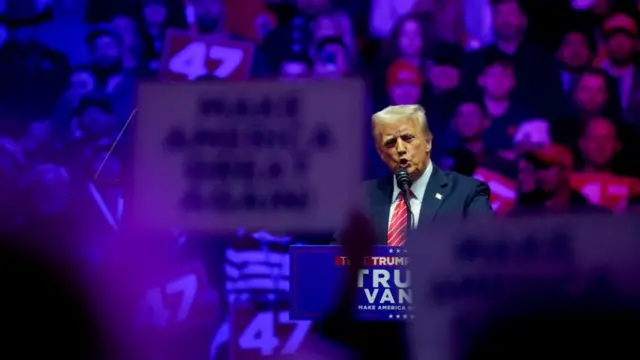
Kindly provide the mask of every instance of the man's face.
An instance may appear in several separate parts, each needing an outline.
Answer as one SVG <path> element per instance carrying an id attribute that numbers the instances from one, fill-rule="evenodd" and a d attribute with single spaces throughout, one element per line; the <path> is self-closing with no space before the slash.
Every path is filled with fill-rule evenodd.
<path id="1" fill-rule="evenodd" d="M 529 162 L 523 159 L 519 159 L 517 163 L 518 171 L 517 179 L 519 191 L 521 193 L 529 193 L 533 192 L 536 188 L 536 180 L 535 167 Z"/>
<path id="2" fill-rule="evenodd" d="M 572 69 L 582 69 L 588 66 L 591 62 L 592 54 L 588 44 L 588 42 L 584 34 L 577 32 L 573 32 L 568 34 L 564 37 L 560 48 L 558 52 L 558 57 L 567 68 Z"/>
<path id="3" fill-rule="evenodd" d="M 92 106 L 84 110 L 79 119 L 80 126 L 83 131 L 93 136 L 103 135 L 108 136 L 115 130 L 116 124 L 115 118 L 100 108 Z"/>
<path id="4" fill-rule="evenodd" d="M 167 16 L 167 9 L 162 5 L 158 3 L 153 2 L 146 5 L 143 10 L 143 17 L 147 24 L 158 26 L 164 24 Z"/>
<path id="5" fill-rule="evenodd" d="M 344 48 L 337 44 L 329 44 L 322 49 L 314 65 L 314 72 L 317 77 L 340 77 L 345 75 L 348 70 L 347 61 L 347 55 Z"/>
<path id="6" fill-rule="evenodd" d="M 76 102 L 80 97 L 87 94 L 93 90 L 95 86 L 95 80 L 92 74 L 87 71 L 81 70 L 83 71 L 77 71 L 72 74 L 69 81 L 69 85 L 67 94 L 72 102 Z"/>
<path id="7" fill-rule="evenodd" d="M 405 56 L 419 56 L 422 52 L 423 42 L 421 26 L 417 21 L 411 19 L 406 21 L 401 25 L 399 33 L 398 44 L 399 49 L 401 54 Z"/>
<path id="8" fill-rule="evenodd" d="M 590 121 L 586 128 L 583 136 L 580 141 L 580 148 L 587 163 L 596 167 L 603 167 L 610 164 L 619 150 L 620 145 L 616 137 L 616 129 L 612 123 L 605 119 L 597 119 Z"/>
<path id="9" fill-rule="evenodd" d="M 406 168 L 411 178 L 415 180 L 423 174 L 428 164 L 431 147 L 431 137 L 423 132 L 417 121 L 411 118 L 405 118 L 393 122 L 385 123 L 377 123 L 373 129 L 377 150 L 382 160 L 394 173 L 400 168 Z"/>
<path id="10" fill-rule="evenodd" d="M 541 190 L 546 194 L 551 194 L 555 193 L 561 184 L 565 180 L 565 170 L 560 166 L 556 165 L 552 165 L 552 166 L 536 168 L 535 173 L 537 187 Z"/>
<path id="11" fill-rule="evenodd" d="M 313 36 L 314 40 L 319 41 L 322 39 L 332 37 L 340 37 L 341 33 L 338 25 L 331 16 L 324 15 L 318 17 L 313 24 Z"/>
<path id="12" fill-rule="evenodd" d="M 461 74 L 459 69 L 451 65 L 432 65 L 428 67 L 427 74 L 428 80 L 431 85 L 437 90 L 442 91 L 447 91 L 452 90 L 459 86 L 460 82 Z"/>
<path id="13" fill-rule="evenodd" d="M 122 49 L 120 44 L 113 36 L 104 35 L 96 38 L 92 44 L 91 53 L 94 66 L 99 69 L 116 69 L 122 65 Z"/>
<path id="14" fill-rule="evenodd" d="M 28 154 L 37 151 L 52 138 L 53 132 L 52 126 L 50 122 L 46 121 L 39 122 L 35 122 L 30 125 L 26 135 L 20 139 L 20 146 L 23 151 Z"/>
<path id="15" fill-rule="evenodd" d="M 407 105 L 414 104 L 418 103 L 421 97 L 422 93 L 422 89 L 420 86 L 413 84 L 400 84 L 389 87 L 389 95 L 394 106 L 395 105 Z"/>
<path id="16" fill-rule="evenodd" d="M 112 20 L 112 25 L 118 32 L 123 41 L 125 47 L 130 48 L 136 45 L 136 25 L 134 21 L 130 18 L 126 16 L 118 16 Z"/>
<path id="17" fill-rule="evenodd" d="M 609 36 L 605 42 L 605 46 L 609 59 L 614 63 L 623 64 L 627 64 L 631 62 L 632 57 L 634 50 L 634 39 L 628 35 L 623 33 L 617 33 Z"/>
<path id="18" fill-rule="evenodd" d="M 495 99 L 504 99 L 508 98 L 515 86 L 515 78 L 511 67 L 495 64 L 486 68 L 479 78 L 479 84 L 483 89 L 488 97 Z"/>
<path id="19" fill-rule="evenodd" d="M 458 107 L 453 119 L 452 125 L 459 136 L 464 139 L 475 139 L 482 135 L 482 134 L 488 125 L 488 120 L 478 105 L 471 103 L 463 103 Z"/>
<path id="20" fill-rule="evenodd" d="M 520 8 L 516 1 L 510 1 L 495 6 L 493 9 L 493 22 L 496 39 L 506 41 L 513 40 L 517 40 L 523 35 L 527 25 L 527 18 Z"/>
<path id="21" fill-rule="evenodd" d="M 584 74 L 581 78 L 576 87 L 574 96 L 578 107 L 589 112 L 596 112 L 601 110 L 604 106 L 608 98 L 608 93 L 604 77 L 596 74 Z"/>
<path id="22" fill-rule="evenodd" d="M 194 0 L 193 2 L 195 10 L 197 24 L 200 32 L 205 33 L 212 33 L 218 30 L 221 24 L 221 22 L 223 7 L 221 0 Z"/>

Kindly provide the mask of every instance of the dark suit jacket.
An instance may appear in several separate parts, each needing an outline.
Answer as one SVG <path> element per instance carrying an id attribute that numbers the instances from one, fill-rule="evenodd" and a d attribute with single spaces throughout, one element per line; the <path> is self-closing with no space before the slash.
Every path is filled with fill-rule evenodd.
<path id="1" fill-rule="evenodd" d="M 475 179 L 455 173 L 444 172 L 434 165 L 432 173 L 425 190 L 418 221 L 418 228 L 423 228 L 445 220 L 458 219 L 462 220 L 478 216 L 494 216 L 489 202 L 490 190 L 486 184 Z M 408 351 L 405 341 L 405 331 L 403 323 L 354 322 L 351 316 L 352 304 L 344 300 L 335 312 L 328 316 L 322 327 L 323 334 L 353 348 L 364 359 L 375 359 L 383 357 L 399 360 L 408 359 Z M 364 182 L 365 211 L 368 211 L 373 223 L 376 237 L 375 244 L 386 245 L 389 214 L 392 198 L 394 177 L 390 176 Z M 435 197 L 439 192 L 441 199 Z"/>
<path id="2" fill-rule="evenodd" d="M 422 228 L 430 225 L 441 219 L 464 219 L 478 215 L 484 216 L 493 214 L 489 201 L 490 191 L 486 184 L 475 179 L 452 172 L 444 172 L 434 165 L 432 172 L 425 191 L 418 219 L 418 227 Z M 392 202 L 393 186 L 394 179 L 393 174 L 385 177 L 364 182 L 365 211 L 368 211 L 374 226 L 376 235 L 375 244 L 386 246 L 390 207 Z M 436 198 L 436 194 L 441 194 L 441 199 Z"/>

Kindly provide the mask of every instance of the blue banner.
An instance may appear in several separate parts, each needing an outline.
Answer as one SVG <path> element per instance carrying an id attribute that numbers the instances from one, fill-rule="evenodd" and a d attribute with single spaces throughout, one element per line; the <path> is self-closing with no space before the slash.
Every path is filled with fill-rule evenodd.
<path id="1" fill-rule="evenodd" d="M 366 258 L 359 274 L 355 313 L 358 319 L 369 321 L 403 321 L 412 317 L 410 276 L 407 266 L 408 260 L 405 247 L 375 246 L 372 255 Z M 339 297 L 348 262 L 340 246 L 312 246 L 296 245 L 291 247 L 291 318 L 299 320 L 312 320 L 321 318 L 334 308 Z"/>

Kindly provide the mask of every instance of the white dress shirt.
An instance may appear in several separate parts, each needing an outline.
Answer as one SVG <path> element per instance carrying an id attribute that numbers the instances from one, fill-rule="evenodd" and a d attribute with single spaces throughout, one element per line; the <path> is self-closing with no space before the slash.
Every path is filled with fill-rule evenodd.
<path id="1" fill-rule="evenodd" d="M 416 228 L 419 222 L 419 218 L 422 202 L 428 182 L 432 173 L 433 167 L 431 160 L 425 171 L 420 178 L 419 178 L 412 184 L 411 188 L 412 196 L 410 200 L 411 212 L 413 215 L 412 228 Z M 391 224 L 393 212 L 396 205 L 400 200 L 400 190 L 397 185 L 397 183 L 394 178 L 393 187 L 392 201 L 389 212 L 389 222 L 388 226 L 392 225 Z"/>

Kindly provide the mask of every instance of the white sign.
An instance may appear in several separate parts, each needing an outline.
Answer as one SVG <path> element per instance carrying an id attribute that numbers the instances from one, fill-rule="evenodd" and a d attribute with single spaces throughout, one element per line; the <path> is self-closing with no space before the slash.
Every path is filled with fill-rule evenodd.
<path id="1" fill-rule="evenodd" d="M 340 225 L 347 210 L 353 206 L 359 190 L 363 166 L 363 154 L 364 86 L 360 80 L 318 82 L 201 82 L 180 84 L 144 83 L 139 88 L 139 114 L 135 130 L 132 205 L 133 222 L 138 226 L 156 228 L 178 227 L 194 231 L 229 231 L 241 227 L 279 231 L 328 231 Z"/>
<path id="2" fill-rule="evenodd" d="M 465 344 L 487 323 L 487 319 L 499 313 L 502 307 L 523 296 L 529 300 L 559 296 L 583 294 L 591 286 L 596 278 L 606 280 L 607 284 L 625 296 L 635 297 L 640 289 L 638 278 L 640 270 L 640 224 L 635 217 L 593 217 L 577 218 L 557 216 L 553 218 L 488 222 L 444 227 L 439 231 L 435 229 L 418 230 L 409 240 L 409 262 L 412 273 L 413 300 L 415 320 L 411 325 L 411 344 L 415 360 L 460 360 L 465 357 Z"/>

